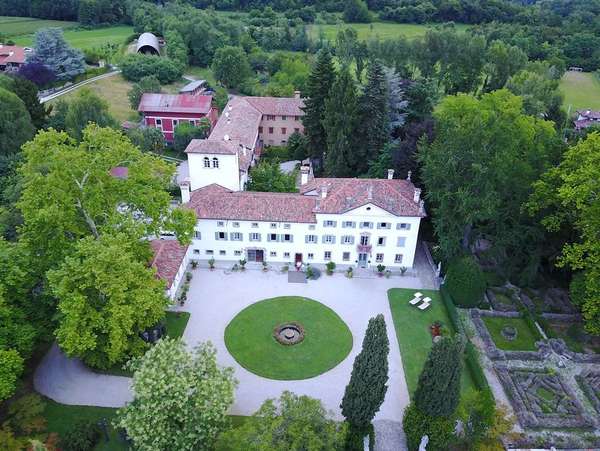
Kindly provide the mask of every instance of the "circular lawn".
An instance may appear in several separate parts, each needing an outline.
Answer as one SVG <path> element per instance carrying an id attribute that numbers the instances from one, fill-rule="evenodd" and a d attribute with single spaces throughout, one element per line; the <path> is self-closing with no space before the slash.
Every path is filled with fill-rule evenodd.
<path id="1" fill-rule="evenodd" d="M 225 329 L 225 343 L 229 352 L 241 366 L 256 374 L 270 379 L 287 380 L 296 380 L 314 377 L 333 368 L 347 356 L 352 348 L 353 339 L 349 328 L 333 310 L 318 302 L 304 297 L 286 296 L 263 300 L 249 306 L 236 315 Z M 297 323 L 303 327 L 304 338 L 301 342 L 291 345 L 280 344 L 274 336 L 274 331 L 284 323 Z"/>

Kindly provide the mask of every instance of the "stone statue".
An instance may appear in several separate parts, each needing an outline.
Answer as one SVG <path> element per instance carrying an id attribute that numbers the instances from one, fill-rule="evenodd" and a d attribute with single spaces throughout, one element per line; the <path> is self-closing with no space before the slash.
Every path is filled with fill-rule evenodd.
<path id="1" fill-rule="evenodd" d="M 426 447 L 428 443 L 429 440 L 428 435 L 424 435 L 421 440 L 418 451 L 426 451 Z"/>

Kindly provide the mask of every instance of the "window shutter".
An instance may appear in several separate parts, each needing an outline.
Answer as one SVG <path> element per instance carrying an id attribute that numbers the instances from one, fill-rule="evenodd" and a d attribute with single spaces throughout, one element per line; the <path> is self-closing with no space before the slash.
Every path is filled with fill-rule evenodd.
<path id="1" fill-rule="evenodd" d="M 336 237 L 334 236 L 332 236 L 332 240 L 331 244 L 335 244 L 336 240 Z"/>
<path id="2" fill-rule="evenodd" d="M 219 232 L 215 232 L 215 240 L 219 240 Z"/>

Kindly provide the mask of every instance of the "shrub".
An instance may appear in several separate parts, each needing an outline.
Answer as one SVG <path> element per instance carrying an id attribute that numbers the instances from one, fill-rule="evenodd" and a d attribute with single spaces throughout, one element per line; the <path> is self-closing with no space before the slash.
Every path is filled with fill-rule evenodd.
<path id="1" fill-rule="evenodd" d="M 121 66 L 123 77 L 128 80 L 137 82 L 143 77 L 153 75 L 163 84 L 167 84 L 176 81 L 181 77 L 182 73 L 181 69 L 174 62 L 167 58 L 137 54 L 132 54 L 125 57 L 121 62 Z"/>
<path id="2" fill-rule="evenodd" d="M 469 308 L 477 307 L 482 300 L 486 287 L 486 282 L 483 273 L 475 260 L 470 256 L 463 256 L 450 263 L 447 271 L 445 285 L 454 302 L 460 307 Z"/>
<path id="3" fill-rule="evenodd" d="M 291 157 L 289 149 L 287 146 L 268 146 L 265 150 L 260 159 L 271 162 L 277 162 L 290 161 Z"/>
<path id="4" fill-rule="evenodd" d="M 98 442 L 101 436 L 101 433 L 98 426 L 93 422 L 89 420 L 80 420 L 74 424 L 72 428 L 61 438 L 61 449 L 65 451 L 87 451 L 93 449 Z"/>
<path id="5" fill-rule="evenodd" d="M 386 266 L 382 264 L 378 264 L 377 267 L 378 274 L 379 273 L 383 273 L 385 271 L 386 267 Z"/>
<path id="6" fill-rule="evenodd" d="M 421 412 L 414 404 L 410 404 L 405 410 L 403 420 L 403 426 L 407 439 L 407 444 L 410 451 L 418 450 L 421 440 L 424 435 L 428 435 L 429 439 L 427 447 L 427 451 L 447 450 L 453 439 L 454 424 L 452 420 L 446 417 L 431 417 Z"/>
<path id="7" fill-rule="evenodd" d="M 449 316 L 450 320 L 454 327 L 455 331 L 462 331 L 462 325 L 459 319 L 457 310 L 453 300 L 448 291 L 447 287 L 443 284 L 440 289 L 440 292 L 443 303 L 444 303 Z"/>
<path id="8" fill-rule="evenodd" d="M 335 262 L 329 261 L 326 265 L 327 273 L 328 275 L 332 275 L 336 267 L 336 266 Z"/>

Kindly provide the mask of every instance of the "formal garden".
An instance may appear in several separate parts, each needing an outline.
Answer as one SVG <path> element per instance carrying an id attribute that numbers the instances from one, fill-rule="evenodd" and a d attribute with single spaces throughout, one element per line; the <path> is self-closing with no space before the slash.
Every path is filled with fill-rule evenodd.
<path id="1" fill-rule="evenodd" d="M 259 301 L 242 310 L 228 325 L 225 330 L 225 341 L 228 351 L 242 367 L 256 374 L 270 379 L 285 380 L 297 380 L 311 378 L 328 371 L 342 361 L 351 351 L 353 344 L 352 335 L 348 327 L 333 310 L 314 300 L 293 296 L 287 296 Z"/>

